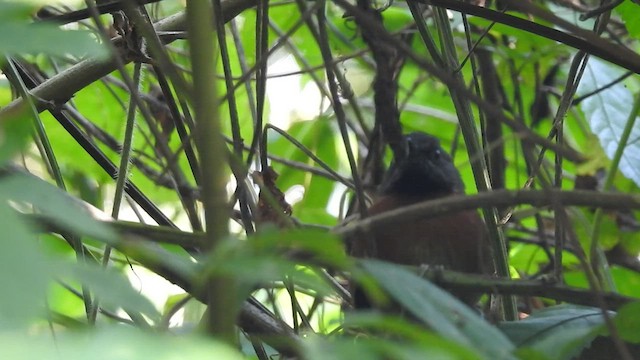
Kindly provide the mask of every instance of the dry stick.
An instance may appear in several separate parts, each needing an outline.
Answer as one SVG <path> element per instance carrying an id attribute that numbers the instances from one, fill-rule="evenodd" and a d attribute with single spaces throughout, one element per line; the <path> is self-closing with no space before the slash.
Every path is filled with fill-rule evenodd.
<path id="1" fill-rule="evenodd" d="M 565 90 L 562 95 L 560 105 L 554 118 L 553 127 L 549 137 L 555 136 L 559 145 L 564 142 L 563 134 L 564 124 L 564 119 L 568 110 L 572 105 L 574 96 L 587 64 L 589 56 L 584 51 L 579 51 L 575 56 L 572 62 Z M 557 279 L 561 279 L 562 261 L 562 250 L 564 246 L 565 236 L 564 221 L 556 221 L 556 237 L 558 241 L 556 243 L 555 266 L 554 272 Z M 554 187 L 558 188 L 562 188 L 562 158 L 556 154 L 555 161 L 555 172 Z M 604 22 L 600 17 L 596 22 L 594 29 L 595 35 L 599 35 L 605 28 L 608 15 L 604 15 Z M 604 283 L 614 284 L 609 275 L 609 280 Z M 596 252 L 602 254 L 601 250 L 597 248 Z M 590 271 L 590 269 L 585 269 L 585 271 Z M 592 276 L 589 272 L 588 276 Z M 561 211 L 561 209 L 556 210 Z"/>
<path id="2" fill-rule="evenodd" d="M 52 115 L 74 139 L 96 162 L 111 178 L 116 178 L 117 168 L 105 154 L 102 150 L 95 145 L 88 135 L 87 135 L 67 116 L 68 108 L 67 104 L 61 109 L 53 106 L 49 110 Z M 168 219 L 138 187 L 129 180 L 126 189 L 127 193 L 133 199 L 160 225 L 176 228 L 172 221 Z M 21 71 L 21 75 L 30 88 L 34 88 L 38 82 L 26 71 Z"/>
<path id="3" fill-rule="evenodd" d="M 121 156 L 117 174 L 116 185 L 111 216 L 114 219 L 118 219 L 122 202 L 125 197 L 125 190 L 127 179 L 130 175 L 129 170 L 133 147 L 134 130 L 136 126 L 136 104 L 134 97 L 141 87 L 142 77 L 142 63 L 135 63 L 134 70 L 133 81 L 137 88 L 130 89 L 133 91 L 130 97 L 124 136 L 123 145 L 121 152 Z M 110 260 L 112 248 L 110 245 L 105 245 L 102 261 L 102 267 L 106 269 Z M 89 322 L 95 324 L 100 299 L 97 296 L 94 301 L 94 305 L 89 315 Z"/>
<path id="4" fill-rule="evenodd" d="M 266 157 L 274 162 L 280 163 L 295 169 L 324 177 L 331 180 L 339 182 L 352 190 L 354 186 L 350 180 L 334 171 L 328 165 L 318 158 L 308 149 L 284 131 L 271 125 L 267 125 L 265 129 L 273 129 L 284 137 L 319 164 L 321 168 L 315 167 L 298 161 L 287 159 L 283 157 L 267 153 Z M 138 158 L 133 157 L 132 161 L 140 171 L 148 177 L 152 179 L 156 185 L 162 186 L 168 188 L 173 188 L 168 179 L 164 178 L 162 174 L 157 173 Z M 110 137 L 106 137 L 104 141 L 102 138 L 103 132 L 90 132 L 90 134 L 99 138 L 114 151 L 119 148 L 118 143 Z M 192 188 L 185 184 L 178 184 L 183 191 L 189 191 L 193 193 L 197 193 L 198 189 Z M 248 151 L 252 151 L 249 146 L 243 144 L 243 150 Z M 224 138 L 229 145 L 234 142 L 230 139 Z M 191 134 L 184 141 L 191 141 Z M 176 150 L 180 151 L 184 145 L 182 145 Z"/>
<path id="5" fill-rule="evenodd" d="M 436 282 L 470 290 L 515 294 L 525 296 L 541 296 L 587 306 L 597 306 L 593 291 L 562 286 L 543 280 L 510 280 L 490 278 L 480 275 L 462 273 L 446 270 L 427 271 L 423 276 Z M 191 282 L 184 275 L 160 265 L 158 258 L 151 256 L 147 259 L 139 257 L 146 252 L 140 251 L 126 251 L 132 247 L 137 248 L 145 245 L 140 239 L 148 236 L 149 241 L 157 240 L 155 234 L 146 231 L 132 232 L 121 227 L 122 243 L 114 246 L 133 259 L 186 290 L 200 301 L 207 301 L 202 292 L 192 289 Z M 255 307 L 257 305 L 250 302 L 243 307 L 240 325 L 248 331 L 264 336 L 269 334 L 273 336 L 265 338 L 276 341 L 274 337 L 279 336 L 290 339 L 295 343 L 299 340 L 293 332 L 280 321 L 272 318 L 264 318 L 264 323 L 257 322 L 251 315 L 261 318 L 266 315 L 258 313 Z M 614 208 L 618 205 L 631 208 L 640 209 L 640 198 L 636 198 L 635 203 L 630 201 L 619 203 L 620 194 L 596 194 L 594 202 L 607 207 Z M 608 309 L 616 309 L 626 304 L 638 300 L 613 293 L 599 293 Z M 565 205 L 579 202 L 583 205 L 590 200 L 576 201 L 570 201 L 579 199 L 590 192 L 586 191 L 578 192 L 565 192 L 565 196 L 560 197 Z M 42 216 L 26 215 L 28 219 L 37 221 L 43 226 L 39 228 L 56 232 L 62 230 L 56 228 L 56 224 L 49 223 Z M 546 197 L 539 197 L 540 191 L 528 191 L 532 198 L 541 198 L 535 203 L 550 203 L 552 197 L 557 196 L 559 192 L 553 191 Z M 476 206 L 474 197 L 458 197 L 457 202 L 462 201 L 465 208 Z M 281 352 L 290 352 L 291 348 L 283 343 L 265 340 Z M 489 205 L 498 206 L 502 200 L 498 197 L 487 198 Z M 432 208 L 437 204 L 424 203 Z M 197 236 L 197 234 L 183 233 L 183 235 Z M 157 227 L 148 226 L 149 230 Z M 437 212 L 440 207 L 434 207 Z M 175 231 L 176 237 L 180 231 Z M 281 346 L 275 346 L 276 342 Z M 115 222 L 119 224 L 124 222 Z"/>
<path id="6" fill-rule="evenodd" d="M 382 142 L 388 144 L 394 154 L 394 158 L 403 158 L 406 154 L 406 145 L 403 140 L 402 129 L 399 119 L 399 111 L 397 106 L 398 84 L 398 75 L 404 63 L 404 56 L 391 44 L 377 41 L 375 31 L 371 31 L 367 26 L 363 26 L 356 17 L 356 22 L 362 33 L 362 38 L 371 50 L 375 63 L 375 75 L 373 83 L 375 115 L 375 129 L 380 129 L 374 136 L 382 135 Z M 357 5 L 360 11 L 369 15 L 371 20 L 382 26 L 382 16 L 372 5 L 369 0 L 358 0 Z M 371 252 L 375 256 L 379 255 L 376 243 L 372 237 L 365 237 L 365 245 Z M 370 154 L 366 160 L 373 159 L 381 153 L 370 144 L 369 149 Z M 367 216 L 366 212 L 360 212 L 361 216 Z"/>
<path id="7" fill-rule="evenodd" d="M 516 66 L 513 60 L 509 58 L 509 71 L 514 90 L 514 102 L 515 100 L 514 112 L 519 115 L 519 119 L 524 119 L 524 107 L 523 100 L 520 88 L 520 83 L 518 73 Z M 520 143 L 520 145 L 524 160 L 526 169 L 530 176 L 535 171 L 533 163 L 533 148 L 525 143 Z M 541 215 L 537 212 L 534 216 L 536 224 L 536 232 L 540 239 L 544 238 L 544 228 Z M 547 256 L 552 265 L 554 260 L 548 245 L 542 244 L 542 249 Z M 536 79 L 536 89 L 541 85 L 538 76 L 537 61 L 534 65 L 534 72 Z M 539 178 L 543 188 L 547 188 L 548 183 L 544 177 Z M 517 150 L 517 145 L 514 144 L 514 154 Z M 515 183 L 521 183 L 518 176 Z M 505 217 L 501 222 L 506 224 Z M 518 164 L 516 162 L 516 168 L 519 168 Z M 544 173 L 539 173 L 543 176 L 544 176 Z"/>
<path id="8" fill-rule="evenodd" d="M 606 84 L 590 92 L 583 94 L 579 96 L 575 96 L 572 100 L 572 104 L 573 106 L 577 105 L 587 98 L 591 97 L 612 87 L 620 83 L 635 73 L 628 71 L 622 75 Z"/>
<path id="9" fill-rule="evenodd" d="M 615 290 L 615 283 L 611 274 L 607 260 L 603 250 L 599 245 L 597 240 L 600 221 L 600 217 L 601 211 L 596 211 L 594 219 L 594 224 L 593 233 L 591 238 L 590 265 L 600 284 L 607 290 Z M 598 16 L 593 27 L 593 32 L 599 37 L 605 29 L 610 19 L 611 14 L 609 10 Z M 619 338 L 615 338 L 616 331 L 608 320 L 607 325 L 610 329 L 614 342 L 623 356 L 627 356 L 624 353 L 628 351 Z M 581 78 L 586 68 L 588 56 L 581 52 L 577 52 L 576 57 L 583 56 L 585 57 L 584 63 L 580 69 L 580 71 L 576 77 L 573 93 L 577 90 L 577 84 Z M 616 154 L 621 156 L 627 140 L 623 134 L 617 149 Z M 612 178 L 611 173 L 609 173 L 605 182 L 605 186 L 604 190 L 609 190 Z M 630 130 L 629 126 L 634 124 L 629 121 L 635 121 L 636 114 L 632 112 L 625 128 Z M 617 165 L 614 157 L 611 169 L 615 172 Z M 633 106 L 636 113 L 638 109 L 636 102 Z M 603 312 L 604 317 L 608 315 Z"/>
<path id="10" fill-rule="evenodd" d="M 555 136 L 558 144 L 561 145 L 564 143 L 564 118 L 571 105 L 571 101 L 577 89 L 578 84 L 585 68 L 587 59 L 584 53 L 578 52 L 573 60 L 567 81 L 567 85 L 561 99 L 560 104 L 555 115 L 552 129 L 549 135 L 550 138 Z M 560 219 L 556 219 L 554 227 L 555 231 L 556 242 L 554 258 L 554 275 L 557 280 L 562 279 L 562 267 L 563 253 L 566 237 L 566 230 L 568 223 L 563 220 L 567 217 L 563 215 Z M 553 183 L 553 187 L 557 189 L 562 189 L 563 158 L 555 153 L 555 164 L 554 168 L 555 174 Z M 560 206 L 554 206 L 554 212 L 557 214 L 564 211 Z M 541 158 L 544 151 L 541 151 Z M 537 171 L 536 167 L 533 172 Z"/>
<path id="11" fill-rule="evenodd" d="M 605 12 L 609 11 L 613 9 L 622 3 L 625 0 L 612 0 L 612 1 L 608 3 L 588 11 L 582 14 L 579 18 L 580 21 L 584 21 L 590 19 L 590 18 L 598 16 Z"/>
<path id="12" fill-rule="evenodd" d="M 41 147 L 44 147 L 45 160 L 50 170 L 49 171 L 56 180 L 56 185 L 61 189 L 67 191 L 59 166 L 47 137 L 43 124 L 35 107 L 34 99 L 29 96 L 28 91 L 29 86 L 25 82 L 23 77 L 27 77 L 27 70 L 23 64 L 16 60 L 6 56 L 6 62 L 9 70 L 4 70 L 9 80 L 15 76 L 14 86 L 19 94 L 26 100 L 29 107 L 34 116 L 34 122 L 36 125 L 36 138 L 41 140 L 37 143 L 42 143 Z M 63 232 L 60 234 L 76 253 L 76 259 L 89 262 L 97 260 L 92 257 L 90 251 L 83 245 L 81 237 Z M 88 319 L 93 308 L 93 304 L 90 291 L 86 285 L 82 285 L 82 294 L 81 298 L 83 302 Z M 47 303 L 47 311 L 50 311 L 49 305 Z"/>
<path id="13" fill-rule="evenodd" d="M 478 138 L 478 133 L 471 108 L 469 99 L 457 90 L 464 87 L 464 80 L 462 74 L 454 72 L 453 81 L 449 88 L 456 111 L 459 117 L 460 128 L 466 144 L 469 157 L 478 156 L 477 161 L 472 161 L 471 165 L 478 190 L 482 192 L 492 190 L 492 184 L 484 157 L 480 155 L 484 152 Z M 508 261 L 507 244 L 503 233 L 498 224 L 499 213 L 497 207 L 483 207 L 482 212 L 487 228 L 493 251 L 493 259 L 497 274 L 504 277 L 510 277 Z M 452 31 L 444 8 L 435 8 L 436 22 L 440 29 L 446 63 L 445 69 L 452 72 L 459 66 Z M 517 309 L 514 298 L 510 296 L 501 298 L 501 319 L 512 320 L 517 319 Z M 500 129 L 499 120 L 493 120 L 496 127 Z"/>

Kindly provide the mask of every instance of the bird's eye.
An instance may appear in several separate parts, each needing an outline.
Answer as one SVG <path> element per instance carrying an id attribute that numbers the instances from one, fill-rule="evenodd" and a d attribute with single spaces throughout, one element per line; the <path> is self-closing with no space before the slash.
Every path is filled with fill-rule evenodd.
<path id="1" fill-rule="evenodd" d="M 441 150 L 439 149 L 435 149 L 431 154 L 432 161 L 433 160 L 439 160 L 441 156 Z"/>

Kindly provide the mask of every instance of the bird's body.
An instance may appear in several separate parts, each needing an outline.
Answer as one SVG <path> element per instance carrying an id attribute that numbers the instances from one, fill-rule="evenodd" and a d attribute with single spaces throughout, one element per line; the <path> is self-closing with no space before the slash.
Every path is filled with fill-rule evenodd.
<path id="1" fill-rule="evenodd" d="M 382 226 L 375 226 L 365 237 L 361 237 L 352 242 L 350 254 L 356 257 L 372 257 L 397 264 L 438 267 L 467 273 L 490 274 L 493 269 L 485 225 L 476 211 L 465 211 L 457 213 L 414 221 L 399 221 Z M 379 195 L 368 210 L 368 215 L 375 215 L 421 202 L 452 195 L 464 193 L 462 181 L 448 154 L 443 151 L 437 139 L 424 133 L 413 133 L 406 136 L 407 150 L 403 158 L 394 160 L 385 177 Z M 465 302 L 471 305 L 477 301 L 477 295 L 459 292 L 452 293 Z M 366 300 L 356 293 L 355 300 L 356 307 L 368 306 Z"/>
<path id="2" fill-rule="evenodd" d="M 394 224 L 377 229 L 372 234 L 376 248 L 376 258 L 390 262 L 408 265 L 428 265 L 436 267 L 440 266 L 444 268 L 467 273 L 482 273 L 482 245 L 486 244 L 486 235 L 483 222 L 476 211 L 466 211 L 449 215 L 408 222 L 399 221 Z M 394 196 L 382 196 L 369 208 L 368 215 L 376 215 L 395 209 L 415 204 L 433 198 L 406 198 Z"/>

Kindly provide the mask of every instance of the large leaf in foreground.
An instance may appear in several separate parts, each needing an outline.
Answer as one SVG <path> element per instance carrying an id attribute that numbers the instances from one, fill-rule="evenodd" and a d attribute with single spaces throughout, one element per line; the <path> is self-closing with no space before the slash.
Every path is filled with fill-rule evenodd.
<path id="1" fill-rule="evenodd" d="M 423 322 L 440 335 L 476 349 L 486 358 L 495 359 L 513 359 L 512 351 L 516 348 L 499 330 L 481 318 L 478 314 L 445 291 L 405 269 L 399 266 L 375 260 L 363 260 L 362 264 L 366 271 L 376 279 L 382 288 L 388 292 L 394 300 L 407 310 L 416 318 Z"/>
<path id="2" fill-rule="evenodd" d="M 541 310 L 534 313 L 522 321 L 502 323 L 500 327 L 513 341 L 519 348 L 527 348 L 542 356 L 546 359 L 567 359 L 579 354 L 583 349 L 590 345 L 597 335 L 602 332 L 604 321 L 601 310 L 597 308 L 585 307 L 570 305 L 560 305 Z"/>
<path id="3" fill-rule="evenodd" d="M 599 60 L 591 58 L 588 64 L 578 90 L 578 95 L 593 94 L 582 101 L 581 106 L 593 133 L 598 137 L 607 156 L 611 159 L 620 145 L 619 141 L 629 117 L 634 100 L 631 91 L 621 82 L 610 85 L 624 74 L 620 70 L 612 67 Z M 620 160 L 619 169 L 624 175 L 640 186 L 640 169 L 637 165 L 640 161 L 640 126 L 636 125 L 632 131 L 627 145 Z"/>

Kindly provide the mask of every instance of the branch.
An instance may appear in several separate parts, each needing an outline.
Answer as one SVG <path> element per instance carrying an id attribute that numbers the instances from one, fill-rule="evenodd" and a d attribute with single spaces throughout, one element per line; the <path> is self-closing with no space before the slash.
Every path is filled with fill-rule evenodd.
<path id="1" fill-rule="evenodd" d="M 605 302 L 607 309 L 616 309 L 626 304 L 640 300 L 635 298 L 624 296 L 616 293 L 604 292 L 597 294 L 590 290 L 558 285 L 544 280 L 511 280 L 491 278 L 484 276 L 437 269 L 428 271 L 421 277 L 428 279 L 441 286 L 448 288 L 469 290 L 487 293 L 507 294 L 523 296 L 532 296 L 543 297 L 579 305 L 587 306 L 600 307 L 597 297 L 599 295 Z"/>
<path id="2" fill-rule="evenodd" d="M 431 218 L 462 211 L 486 206 L 505 207 L 526 204 L 537 207 L 556 206 L 582 206 L 607 209 L 640 209 L 640 195 L 613 193 L 605 193 L 589 191 L 565 191 L 548 189 L 550 190 L 521 190 L 515 191 L 503 190 L 491 191 L 469 196 L 454 196 L 423 202 L 366 218 L 349 224 L 337 230 L 336 233 L 342 236 L 354 235 L 359 232 L 372 232 L 377 228 L 400 222 L 408 222 Z"/>
<path id="3" fill-rule="evenodd" d="M 347 0 L 334 0 L 336 4 L 346 10 L 348 14 L 352 16 L 358 21 L 358 25 L 362 28 L 366 27 L 377 40 L 394 46 L 401 53 L 417 65 L 431 74 L 448 86 L 466 97 L 477 105 L 479 109 L 510 127 L 517 135 L 527 142 L 537 144 L 550 149 L 556 152 L 572 162 L 580 162 L 584 161 L 583 156 L 575 150 L 565 146 L 561 146 L 537 134 L 527 127 L 521 119 L 515 120 L 505 115 L 502 111 L 459 84 L 450 74 L 436 66 L 432 63 L 422 56 L 415 53 L 411 47 L 404 43 L 400 42 L 375 20 L 371 15 L 352 5 Z"/>

